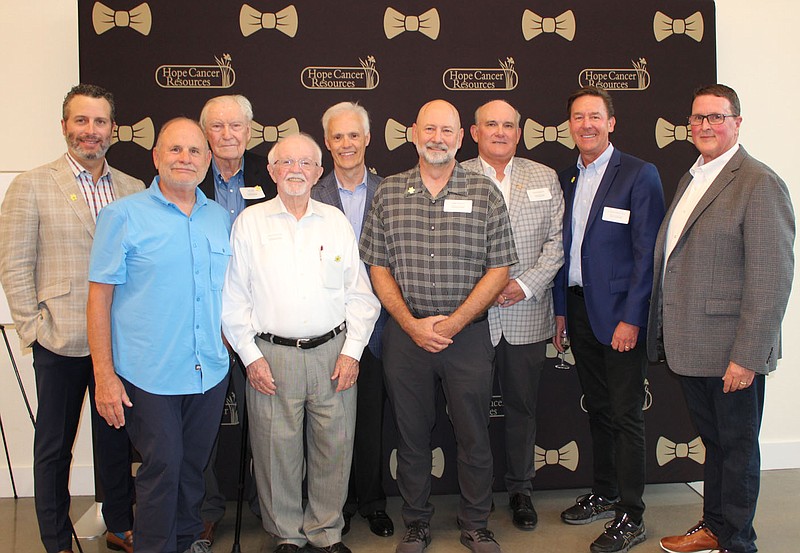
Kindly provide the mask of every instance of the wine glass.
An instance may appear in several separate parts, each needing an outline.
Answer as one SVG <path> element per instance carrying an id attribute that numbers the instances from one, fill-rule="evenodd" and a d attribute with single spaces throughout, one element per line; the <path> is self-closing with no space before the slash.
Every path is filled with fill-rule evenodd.
<path id="1" fill-rule="evenodd" d="M 568 352 L 570 345 L 570 338 L 565 327 L 561 332 L 559 338 L 562 349 L 559 353 L 560 361 L 555 365 L 555 369 L 566 370 L 570 369 L 570 365 L 565 363 L 564 357 L 567 350 Z"/>

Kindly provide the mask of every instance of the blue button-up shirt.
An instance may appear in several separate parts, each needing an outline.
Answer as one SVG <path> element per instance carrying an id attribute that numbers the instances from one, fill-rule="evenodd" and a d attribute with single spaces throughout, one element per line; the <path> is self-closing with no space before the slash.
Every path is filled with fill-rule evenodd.
<path id="1" fill-rule="evenodd" d="M 89 281 L 115 285 L 111 314 L 113 361 L 117 374 L 149 393 L 161 395 L 177 395 L 203 393 L 218 384 L 227 374 L 228 356 L 221 339 L 221 290 L 231 252 L 229 243 L 230 219 L 227 212 L 196 189 L 196 202 L 189 217 L 163 196 L 156 177 L 149 189 L 114 202 L 102 209 L 98 218 L 90 261 Z"/>
<path id="2" fill-rule="evenodd" d="M 209 170 L 211 171 L 214 179 L 215 195 L 214 200 L 222 206 L 230 214 L 231 224 L 246 207 L 246 202 L 240 190 L 245 186 L 244 179 L 244 158 L 242 158 L 239 170 L 226 182 L 223 178 L 212 157 L 212 162 Z"/>
<path id="3" fill-rule="evenodd" d="M 366 167 L 363 178 L 362 183 L 355 187 L 354 192 L 342 187 L 334 172 L 338 190 L 344 213 L 353 228 L 356 238 L 360 237 L 364 219 L 364 213 L 366 201 L 367 189 L 366 179 L 367 179 Z"/>

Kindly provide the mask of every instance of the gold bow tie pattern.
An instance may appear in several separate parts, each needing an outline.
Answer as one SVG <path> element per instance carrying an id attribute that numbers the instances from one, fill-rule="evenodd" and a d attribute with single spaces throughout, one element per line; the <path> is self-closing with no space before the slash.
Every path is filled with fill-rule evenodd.
<path id="1" fill-rule="evenodd" d="M 246 148 L 251 149 L 257 146 L 263 142 L 272 143 L 277 142 L 279 139 L 291 135 L 300 133 L 298 122 L 295 118 L 290 118 L 281 124 L 274 126 L 264 126 L 254 121 L 251 122 L 251 137 Z"/>
<path id="2" fill-rule="evenodd" d="M 523 134 L 526 149 L 530 150 L 545 142 L 557 142 L 570 149 L 574 149 L 575 145 L 569 131 L 569 122 L 566 121 L 556 127 L 554 126 L 544 126 L 533 120 L 527 119 L 524 125 Z"/>
<path id="3" fill-rule="evenodd" d="M 392 151 L 406 143 L 412 143 L 412 129 L 403 125 L 394 119 L 390 118 L 387 122 L 385 128 L 385 140 L 388 150 Z"/>
<path id="4" fill-rule="evenodd" d="M 440 20 L 438 11 L 435 7 L 430 9 L 418 16 L 406 16 L 393 8 L 389 7 L 385 10 L 384 19 L 384 28 L 385 34 L 388 39 L 392 39 L 397 36 L 406 31 L 411 32 L 419 32 L 433 40 L 437 40 L 440 30 Z"/>
<path id="5" fill-rule="evenodd" d="M 546 347 L 546 358 L 551 359 L 559 358 L 559 354 L 554 345 L 549 341 Z M 575 361 L 574 356 L 572 353 L 572 349 L 570 349 L 564 354 L 564 359 L 565 363 L 571 366 L 575 366 Z"/>
<path id="6" fill-rule="evenodd" d="M 112 144 L 119 142 L 132 142 L 147 150 L 151 150 L 154 144 L 155 132 L 153 121 L 150 117 L 146 117 L 131 126 L 120 125 L 115 128 L 112 134 Z"/>
<path id="7" fill-rule="evenodd" d="M 575 17 L 572 10 L 567 10 L 555 18 L 547 17 L 542 17 L 530 10 L 526 9 L 523 13 L 522 18 L 522 31 L 524 39 L 528 42 L 541 34 L 556 34 L 562 37 L 568 41 L 572 41 L 575 35 L 576 27 Z"/>
<path id="8" fill-rule="evenodd" d="M 97 1 L 93 6 L 92 15 L 93 28 L 98 36 L 113 28 L 118 27 L 129 27 L 134 30 L 145 36 L 149 35 L 152 23 L 152 16 L 151 11 L 147 3 L 143 3 L 128 11 L 120 11 L 114 10 Z"/>
<path id="9" fill-rule="evenodd" d="M 706 450 L 701 438 L 699 436 L 688 443 L 675 443 L 660 435 L 656 445 L 656 459 L 659 466 L 663 466 L 675 459 L 682 458 L 688 458 L 699 464 L 704 464 L 705 460 Z"/>
<path id="10" fill-rule="evenodd" d="M 655 137 L 658 148 L 662 149 L 674 141 L 685 141 L 693 143 L 690 125 L 675 125 L 660 117 L 657 121 L 655 129 Z"/>
<path id="11" fill-rule="evenodd" d="M 240 30 L 245 38 L 262 29 L 275 29 L 290 37 L 294 37 L 298 29 L 298 17 L 296 9 L 294 5 L 290 5 L 283 9 L 275 13 L 263 13 L 246 4 L 241 7 L 239 20 Z"/>
<path id="12" fill-rule="evenodd" d="M 577 443 L 573 440 L 557 450 L 546 450 L 536 445 L 534 452 L 534 466 L 537 471 L 547 465 L 559 465 L 573 472 L 577 469 L 579 461 L 579 449 Z"/>
<path id="13" fill-rule="evenodd" d="M 444 453 L 441 447 L 438 447 L 431 451 L 432 457 L 431 475 L 437 478 L 441 478 L 444 472 L 445 464 L 445 460 Z M 390 466 L 390 473 L 393 479 L 397 480 L 397 449 L 393 449 L 391 453 L 389 462 Z"/>
<path id="14" fill-rule="evenodd" d="M 702 41 L 704 30 L 704 22 L 702 14 L 698 11 L 691 15 L 685 19 L 673 19 L 658 10 L 654 16 L 653 25 L 653 29 L 656 40 L 660 42 L 672 35 L 678 35 L 683 34 L 688 36 L 698 42 Z"/>

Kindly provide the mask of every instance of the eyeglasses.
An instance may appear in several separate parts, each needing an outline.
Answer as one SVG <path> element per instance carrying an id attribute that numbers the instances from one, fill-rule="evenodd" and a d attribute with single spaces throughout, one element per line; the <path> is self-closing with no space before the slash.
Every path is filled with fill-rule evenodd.
<path id="1" fill-rule="evenodd" d="M 301 159 L 297 160 L 289 158 L 285 159 L 279 159 L 274 161 L 273 164 L 276 167 L 284 169 L 288 169 L 292 167 L 297 163 L 301 170 L 308 170 L 319 166 L 319 163 L 313 160 L 306 158 Z"/>
<path id="2" fill-rule="evenodd" d="M 724 123 L 726 117 L 737 117 L 736 115 L 728 114 L 713 113 L 704 115 L 700 114 L 693 114 L 688 116 L 688 120 L 691 125 L 696 126 L 701 126 L 704 119 L 707 119 L 710 125 L 719 125 Z"/>

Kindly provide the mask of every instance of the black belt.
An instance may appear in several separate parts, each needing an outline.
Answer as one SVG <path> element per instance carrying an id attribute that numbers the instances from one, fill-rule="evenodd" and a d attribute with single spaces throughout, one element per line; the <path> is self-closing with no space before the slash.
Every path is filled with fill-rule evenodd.
<path id="1" fill-rule="evenodd" d="M 576 295 L 581 296 L 579 297 L 584 297 L 584 291 L 583 287 L 575 285 L 576 286 L 573 286 L 569 287 L 569 291 Z"/>
<path id="2" fill-rule="evenodd" d="M 310 338 L 286 338 L 274 335 L 270 333 L 262 333 L 258 334 L 259 338 L 277 345 L 287 346 L 302 349 L 313 349 L 327 342 L 335 337 L 346 329 L 346 323 L 342 322 L 339 326 L 322 335 Z"/>

